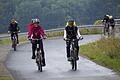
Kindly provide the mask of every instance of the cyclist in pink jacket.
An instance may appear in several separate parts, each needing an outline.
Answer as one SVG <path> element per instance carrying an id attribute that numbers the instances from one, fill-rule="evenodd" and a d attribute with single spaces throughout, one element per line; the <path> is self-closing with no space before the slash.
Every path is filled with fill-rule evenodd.
<path id="1" fill-rule="evenodd" d="M 40 39 L 39 42 L 39 46 L 41 50 L 43 59 L 43 66 L 47 65 L 45 63 L 45 58 L 44 53 L 45 55 L 43 47 L 43 43 L 42 39 L 45 39 L 46 38 L 44 30 L 39 24 L 40 20 L 39 22 L 39 19 L 33 19 L 31 23 L 29 24 L 28 29 L 28 38 L 31 39 L 32 41 L 31 40 L 32 43 L 32 59 L 35 59 L 36 55 L 35 57 L 35 51 L 37 47 L 37 42 L 32 40 L 32 38 L 33 39 Z"/>

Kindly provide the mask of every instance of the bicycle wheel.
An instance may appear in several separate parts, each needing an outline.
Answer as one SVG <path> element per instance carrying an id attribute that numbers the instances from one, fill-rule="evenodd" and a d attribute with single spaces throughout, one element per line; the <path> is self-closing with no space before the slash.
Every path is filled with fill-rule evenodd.
<path id="1" fill-rule="evenodd" d="M 74 60 L 74 69 L 76 72 L 77 68 L 77 62 L 75 58 Z"/>
<path id="2" fill-rule="evenodd" d="M 72 70 L 74 70 L 74 62 L 75 61 L 71 60 Z"/>
<path id="3" fill-rule="evenodd" d="M 42 71 L 42 61 L 40 57 L 39 60 L 37 64 L 38 64 L 38 71 L 39 69 L 41 73 Z"/>
<path id="4" fill-rule="evenodd" d="M 14 51 L 16 51 L 16 46 L 14 46 Z"/>
<path id="5" fill-rule="evenodd" d="M 41 73 L 42 71 L 42 67 L 39 63 L 38 68 L 38 69 Z"/>
<path id="6" fill-rule="evenodd" d="M 16 44 L 14 40 L 13 45 L 14 51 L 16 51 Z"/>

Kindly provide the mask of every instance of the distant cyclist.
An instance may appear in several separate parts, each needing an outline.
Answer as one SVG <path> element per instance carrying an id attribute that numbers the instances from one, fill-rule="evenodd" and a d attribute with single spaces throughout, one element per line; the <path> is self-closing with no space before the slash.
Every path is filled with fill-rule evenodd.
<path id="1" fill-rule="evenodd" d="M 13 38 L 14 34 L 16 35 L 17 39 L 17 44 L 19 44 L 18 33 L 19 31 L 20 33 L 20 27 L 19 29 L 18 22 L 14 19 L 13 18 L 10 22 L 10 24 L 8 28 L 8 33 L 11 33 L 11 40 L 13 40 Z M 14 33 L 14 32 L 15 32 L 16 33 Z"/>
<path id="2" fill-rule="evenodd" d="M 47 65 L 45 63 L 45 58 L 44 53 L 45 55 L 43 47 L 43 42 L 41 38 L 45 38 L 44 39 L 46 38 L 45 35 L 44 29 L 38 24 L 40 23 L 39 19 L 32 19 L 32 22 L 29 24 L 28 29 L 28 38 L 31 39 L 40 39 L 39 42 L 40 48 L 42 53 L 43 61 L 43 66 Z M 32 59 L 35 59 L 36 58 L 35 53 L 37 46 L 37 42 L 35 41 L 31 41 L 32 43 Z"/>
<path id="3" fill-rule="evenodd" d="M 70 53 L 71 40 L 70 42 L 71 39 L 77 39 L 82 38 L 82 37 L 79 32 L 79 30 L 77 26 L 75 21 L 73 19 L 69 19 L 66 25 L 64 32 L 64 40 L 70 39 L 69 41 L 66 41 L 66 46 L 67 44 L 66 49 L 68 61 L 69 61 L 71 60 Z M 77 50 L 77 61 L 79 59 L 78 55 L 79 51 L 79 48 L 78 41 L 75 41 L 75 45 L 77 46 L 75 46 Z"/>
<path id="4" fill-rule="evenodd" d="M 110 25 L 112 28 L 113 31 L 115 26 L 115 21 L 113 17 L 114 16 L 109 16 L 109 19 Z"/>
<path id="5" fill-rule="evenodd" d="M 104 29 L 104 35 L 106 31 L 107 32 L 108 32 L 109 26 L 109 15 L 105 15 L 103 19 Z"/>

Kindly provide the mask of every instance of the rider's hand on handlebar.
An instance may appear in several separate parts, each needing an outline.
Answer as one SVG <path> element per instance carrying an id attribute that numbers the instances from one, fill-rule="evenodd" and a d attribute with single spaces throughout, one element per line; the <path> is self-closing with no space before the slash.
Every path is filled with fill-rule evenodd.
<path id="1" fill-rule="evenodd" d="M 80 35 L 79 40 L 82 40 L 84 38 L 81 36 Z"/>
<path id="2" fill-rule="evenodd" d="M 66 38 L 62 39 L 66 41 L 68 39 Z"/>
<path id="3" fill-rule="evenodd" d="M 18 33 L 22 32 L 20 31 L 19 29 Z"/>
<path id="4" fill-rule="evenodd" d="M 47 36 L 43 36 L 43 39 L 47 39 Z"/>
<path id="5" fill-rule="evenodd" d="M 7 32 L 10 33 L 10 31 Z"/>

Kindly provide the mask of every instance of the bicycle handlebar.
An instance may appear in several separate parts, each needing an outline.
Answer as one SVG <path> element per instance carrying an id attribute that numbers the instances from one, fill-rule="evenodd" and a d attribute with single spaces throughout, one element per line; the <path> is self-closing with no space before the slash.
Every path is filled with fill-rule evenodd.
<path id="1" fill-rule="evenodd" d="M 79 41 L 81 39 L 65 39 L 67 40 L 63 39 L 66 41 L 74 41 L 72 42 L 76 41 Z"/>
<path id="2" fill-rule="evenodd" d="M 42 38 L 38 39 L 30 39 L 33 40 L 42 40 Z"/>
<path id="3" fill-rule="evenodd" d="M 80 39 L 70 39 L 68 38 L 63 40 L 68 41 L 78 41 L 83 39 L 83 37 L 78 38 Z"/>

